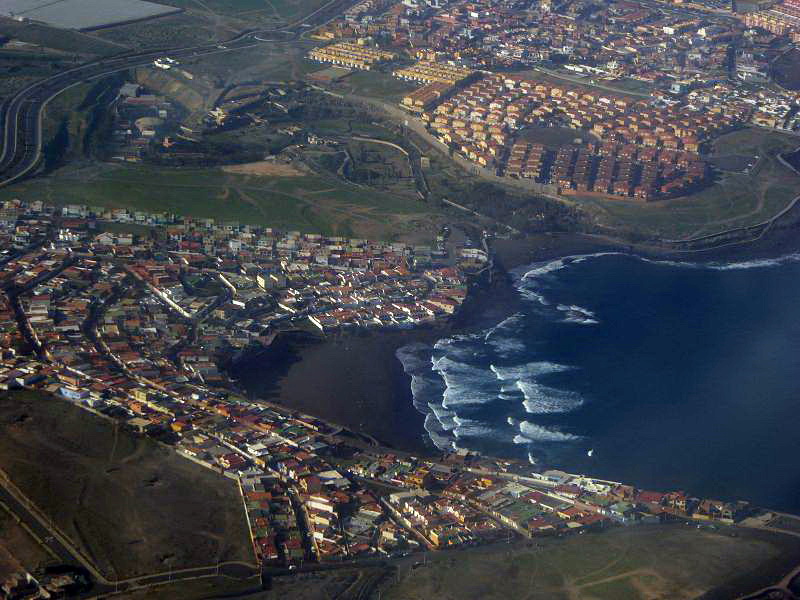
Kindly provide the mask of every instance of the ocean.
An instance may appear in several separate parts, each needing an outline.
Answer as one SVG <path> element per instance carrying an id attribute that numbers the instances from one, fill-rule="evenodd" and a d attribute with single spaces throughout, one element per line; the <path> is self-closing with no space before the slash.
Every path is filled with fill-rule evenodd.
<path id="1" fill-rule="evenodd" d="M 565 258 L 529 266 L 513 272 L 519 310 L 494 326 L 475 333 L 442 338 L 433 344 L 412 342 L 395 353 L 410 377 L 414 408 L 423 415 L 427 437 L 440 449 L 465 448 L 500 457 L 527 458 L 530 462 L 661 491 L 680 489 L 700 497 L 728 500 L 744 499 L 768 508 L 800 512 L 800 255 L 734 264 L 707 264 L 655 261 L 622 254 L 609 253 Z"/>

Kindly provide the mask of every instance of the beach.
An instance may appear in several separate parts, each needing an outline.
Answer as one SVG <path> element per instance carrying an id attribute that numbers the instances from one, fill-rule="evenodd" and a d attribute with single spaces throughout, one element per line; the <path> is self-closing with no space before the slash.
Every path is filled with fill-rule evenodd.
<path id="1" fill-rule="evenodd" d="M 395 356 L 396 349 L 412 341 L 435 338 L 433 330 L 420 331 L 344 333 L 323 337 L 301 332 L 281 334 L 272 347 L 239 360 L 231 373 L 253 398 L 259 398 L 301 411 L 353 430 L 374 436 L 384 445 L 415 452 L 427 452 L 432 448 L 423 435 L 422 417 L 413 407 L 407 378 Z"/>
<path id="2" fill-rule="evenodd" d="M 587 236 L 569 234 L 557 235 L 539 234 L 520 240 L 495 240 L 496 268 L 472 280 L 467 298 L 456 314 L 446 322 L 410 330 L 354 330 L 325 335 L 309 332 L 281 332 L 269 348 L 249 351 L 227 370 L 251 399 L 259 399 L 280 404 L 374 437 L 382 444 L 409 452 L 438 454 L 439 450 L 432 444 L 424 428 L 424 415 L 414 408 L 410 377 L 397 357 L 397 350 L 413 344 L 435 344 L 439 339 L 481 331 L 507 318 L 519 308 L 519 297 L 508 270 L 536 260 L 548 260 L 560 255 L 625 250 L 625 246 Z"/>
<path id="3" fill-rule="evenodd" d="M 698 267 L 673 267 L 674 273 L 657 275 L 647 263 L 629 256 L 633 248 L 591 236 L 544 234 L 521 240 L 494 240 L 495 269 L 473 283 L 463 308 L 446 323 L 410 330 L 358 330 L 323 336 L 305 332 L 281 333 L 271 348 L 246 355 L 231 371 L 251 397 L 278 403 L 376 437 L 384 445 L 419 454 L 437 454 L 447 449 L 432 443 L 428 400 L 441 401 L 441 384 L 430 399 L 412 391 L 412 380 L 398 356 L 398 349 L 421 348 L 416 359 L 422 372 L 428 371 L 437 342 L 486 337 L 489 331 L 528 308 L 529 299 L 520 293 L 510 272 L 530 264 L 546 265 L 565 257 L 611 253 L 608 274 L 593 274 L 594 258 L 573 267 L 554 266 L 564 284 L 556 290 L 558 302 L 592 306 L 593 278 L 615 278 L 601 293 L 608 298 L 640 280 L 651 278 L 684 302 L 699 293 L 704 302 L 690 318 L 701 319 L 715 293 L 730 293 L 730 285 L 745 286 L 750 276 L 768 277 L 771 271 L 742 269 L 734 276 Z M 714 413 L 715 401 L 693 396 L 691 387 L 674 391 L 683 403 L 671 419 L 672 397 L 642 403 L 641 394 L 620 394 L 634 368 L 652 370 L 672 355 L 632 365 L 627 352 L 614 356 L 619 349 L 615 336 L 635 336 L 635 329 L 628 330 L 627 315 L 610 312 L 624 296 L 599 305 L 598 325 L 563 331 L 552 316 L 527 322 L 519 342 L 535 341 L 547 345 L 528 356 L 496 364 L 518 370 L 534 361 L 545 383 L 524 374 L 520 380 L 499 383 L 522 390 L 518 405 L 527 409 L 519 415 L 495 404 L 459 407 L 449 418 L 460 413 L 457 429 L 461 435 L 459 446 L 506 458 L 529 459 L 539 445 L 560 451 L 543 453 L 539 464 L 566 468 L 659 489 L 684 487 L 729 499 L 751 499 L 792 510 L 800 506 L 786 491 L 787 473 L 775 478 L 764 472 L 759 479 L 765 492 L 770 479 L 777 483 L 765 494 L 754 493 L 744 484 L 726 483 L 713 472 L 726 473 L 736 480 L 736 467 L 717 455 L 732 451 L 720 437 L 714 439 L 715 466 L 709 472 L 694 468 L 693 452 L 702 452 L 704 430 L 726 430 Z M 457 394 L 475 395 L 462 370 L 450 370 L 452 402 Z M 567 310 L 553 312 L 562 319 L 590 326 L 596 315 Z M 756 247 L 743 256 L 742 248 L 704 257 L 719 262 L 760 255 Z M 634 452 L 638 423 L 648 423 L 649 449 Z M 769 250 L 789 251 L 797 241 L 787 234 L 764 245 Z M 664 313 L 672 305 L 668 302 L 639 319 L 684 318 Z M 615 373 L 613 365 L 631 364 L 623 377 L 605 381 L 604 373 Z M 716 350 L 700 351 L 691 354 L 699 365 L 712 359 Z M 582 408 L 564 415 L 552 404 L 562 402 Z M 739 333 L 726 331 L 722 320 L 716 329 L 724 342 Z M 658 347 L 641 346 L 636 352 L 660 357 Z M 725 435 L 747 435 L 733 420 Z M 677 265 L 694 258 L 657 256 L 658 264 L 670 258 Z M 768 431 L 757 430 L 754 436 L 762 445 L 770 439 Z M 500 392 L 501 398 L 516 400 L 516 390 Z M 660 444 L 657 440 L 682 439 L 684 445 Z M 662 373 L 652 379 L 631 385 L 654 386 Z M 483 349 L 458 342 L 468 354 Z M 587 448 L 598 446 L 594 459 L 586 459 Z M 789 377 L 777 370 L 771 384 Z M 677 335 L 682 339 L 692 338 L 691 328 Z M 748 368 L 748 362 L 733 363 L 731 369 Z M 780 329 L 780 323 L 763 324 L 773 332 Z M 760 413 L 747 410 L 748 418 L 758 421 Z M 584 298 L 570 302 L 573 288 Z M 717 366 L 719 378 L 725 376 L 726 365 Z M 709 282 L 712 287 L 704 293 L 697 286 Z M 513 432 L 496 436 L 509 423 Z M 734 459 L 754 467 L 745 455 Z M 497 333 L 513 337 L 515 328 Z M 601 361 L 591 349 L 602 347 Z M 786 452 L 786 445 L 775 445 L 776 452 Z M 553 414 L 524 414 L 545 409 Z M 586 347 L 586 352 L 572 353 L 574 347 Z M 637 291 L 645 303 L 654 300 Z M 700 373 L 690 374 L 700 386 Z M 731 319 L 741 318 L 732 306 Z M 669 338 L 670 349 L 681 341 Z M 625 281 L 630 270 L 635 282 Z M 498 395 L 487 387 L 486 396 Z M 654 418 L 665 426 L 653 427 Z M 540 350 L 553 356 L 537 356 Z M 777 407 L 772 415 L 784 414 Z M 788 393 L 772 386 L 776 393 Z"/>

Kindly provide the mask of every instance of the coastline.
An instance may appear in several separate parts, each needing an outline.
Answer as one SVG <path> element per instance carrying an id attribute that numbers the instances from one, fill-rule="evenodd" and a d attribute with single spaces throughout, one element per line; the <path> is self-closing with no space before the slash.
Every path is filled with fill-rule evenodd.
<path id="1" fill-rule="evenodd" d="M 456 314 L 444 323 L 407 330 L 354 330 L 325 335 L 305 332 L 281 332 L 270 347 L 247 352 L 227 369 L 236 383 L 252 400 L 260 399 L 310 414 L 375 438 L 384 446 L 402 451 L 426 455 L 442 454 L 429 440 L 423 426 L 424 416 L 414 408 L 409 376 L 396 356 L 398 348 L 415 343 L 433 344 L 441 338 L 483 330 L 495 325 L 515 312 L 520 300 L 510 271 L 533 263 L 551 261 L 570 256 L 612 252 L 634 255 L 653 260 L 674 260 L 690 262 L 734 262 L 778 257 L 800 249 L 800 241 L 788 231 L 781 230 L 752 245 L 687 256 L 683 253 L 656 252 L 652 247 L 633 245 L 593 235 L 566 233 L 535 234 L 522 239 L 495 239 L 492 244 L 495 261 L 492 270 L 472 279 L 467 298 Z"/>
<path id="2" fill-rule="evenodd" d="M 513 270 L 532 264 L 552 261 L 569 256 L 614 252 L 655 260 L 690 262 L 739 262 L 772 259 L 796 251 L 800 244 L 793 236 L 781 236 L 747 252 L 726 250 L 701 257 L 651 252 L 647 249 L 588 235 L 564 234 L 538 234 L 519 240 L 494 239 L 493 250 L 495 259 L 492 270 L 472 279 L 466 301 L 448 321 L 410 330 L 350 330 L 326 335 L 304 332 L 281 333 L 269 348 L 248 352 L 228 370 L 238 386 L 252 399 L 278 404 L 335 423 L 356 433 L 372 436 L 382 447 L 423 456 L 441 456 L 442 452 L 432 444 L 424 427 L 425 417 L 414 405 L 410 378 L 396 354 L 399 348 L 414 343 L 433 345 L 440 339 L 489 329 L 518 311 L 522 300 L 514 285 Z M 565 465 L 549 464 L 557 469 Z"/>
<path id="3" fill-rule="evenodd" d="M 398 348 L 415 343 L 432 344 L 444 337 L 466 333 L 492 326 L 512 314 L 519 299 L 510 276 L 504 267 L 498 267 L 471 280 L 466 301 L 447 322 L 406 330 L 353 330 L 324 335 L 304 332 L 281 332 L 269 347 L 247 352 L 227 369 L 236 384 L 252 399 L 274 403 L 325 419 L 357 432 L 373 436 L 384 446 L 402 451 L 428 455 L 441 455 L 440 451 L 429 441 L 423 425 L 425 416 L 414 408 L 409 376 L 396 356 Z"/>
<path id="4" fill-rule="evenodd" d="M 323 337 L 308 333 L 289 332 L 279 335 L 271 347 L 243 356 L 230 370 L 232 377 L 251 399 L 270 402 L 330 421 L 358 433 L 367 434 L 377 439 L 383 446 L 426 455 L 436 452 L 424 438 L 423 416 L 414 409 L 407 377 L 395 355 L 397 348 L 409 343 L 437 338 L 433 329 L 414 331 L 364 332 L 345 332 Z"/>

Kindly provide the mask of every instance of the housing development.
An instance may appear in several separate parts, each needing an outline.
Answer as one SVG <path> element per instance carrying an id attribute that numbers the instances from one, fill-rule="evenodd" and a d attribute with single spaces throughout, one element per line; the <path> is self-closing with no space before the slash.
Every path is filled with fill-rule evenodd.
<path id="1" fill-rule="evenodd" d="M 533 189 L 561 195 L 649 201 L 691 194 L 713 180 L 713 170 L 703 157 L 714 137 L 744 125 L 791 130 L 799 128 L 798 94 L 762 85 L 767 79 L 769 49 L 800 33 L 797 3 L 737 3 L 737 8 L 709 3 L 666 11 L 658 4 L 622 2 L 602 6 L 586 1 L 551 2 L 542 0 L 525 9 L 512 2 L 475 2 L 371 4 L 323 27 L 316 34 L 321 39 L 357 39 L 366 47 L 380 39 L 380 47 L 420 61 L 392 68 L 394 77 L 426 84 L 404 97 L 400 105 L 421 120 L 430 135 L 481 173 L 531 181 Z M 550 148 L 536 142 L 538 128 L 566 128 L 586 136 L 575 145 Z M 320 61 L 325 48 L 312 52 L 309 57 Z M 333 52 L 342 42 L 327 47 Z"/>

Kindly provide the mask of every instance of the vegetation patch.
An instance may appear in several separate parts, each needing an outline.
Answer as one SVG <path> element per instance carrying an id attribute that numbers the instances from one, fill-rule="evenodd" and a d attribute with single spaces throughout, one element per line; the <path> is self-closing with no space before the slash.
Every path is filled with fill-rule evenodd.
<path id="1" fill-rule="evenodd" d="M 675 525 L 671 526 L 642 526 L 622 528 L 564 539 L 537 539 L 526 549 L 475 549 L 436 555 L 424 565 L 406 569 L 383 589 L 382 597 L 388 600 L 456 599 L 611 600 L 645 600 L 650 598 L 691 599 L 708 593 L 710 598 L 733 596 L 715 595 L 719 587 L 736 578 L 742 586 L 738 590 L 756 589 L 763 583 L 779 579 L 785 571 L 782 557 L 800 552 L 800 542 L 748 532 L 732 537 L 729 532 L 713 533 Z M 744 584 L 742 577 L 751 578 Z"/>
<path id="2" fill-rule="evenodd" d="M 57 204 L 79 204 L 108 207 L 124 207 L 156 213 L 168 212 L 180 215 L 271 226 L 276 228 L 346 235 L 356 234 L 373 239 L 389 239 L 412 229 L 412 221 L 432 212 L 429 206 L 416 200 L 400 197 L 363 187 L 349 185 L 335 178 L 311 175 L 268 177 L 227 173 L 220 169 L 164 169 L 152 167 L 116 166 L 109 165 L 83 170 L 62 170 L 49 176 L 29 180 L 0 189 L 0 199 L 22 198 L 30 200 L 39 199 Z M 428 227 L 435 227 L 428 217 Z"/>
<path id="3" fill-rule="evenodd" d="M 800 192 L 800 176 L 782 162 L 779 156 L 798 147 L 797 138 L 780 132 L 748 127 L 722 135 L 714 141 L 710 149 L 710 160 L 722 170 L 712 184 L 693 194 L 673 199 L 644 203 L 624 199 L 608 200 L 576 197 L 601 227 L 638 236 L 671 239 L 682 239 L 717 233 L 735 228 L 764 222 L 785 208 Z"/>

